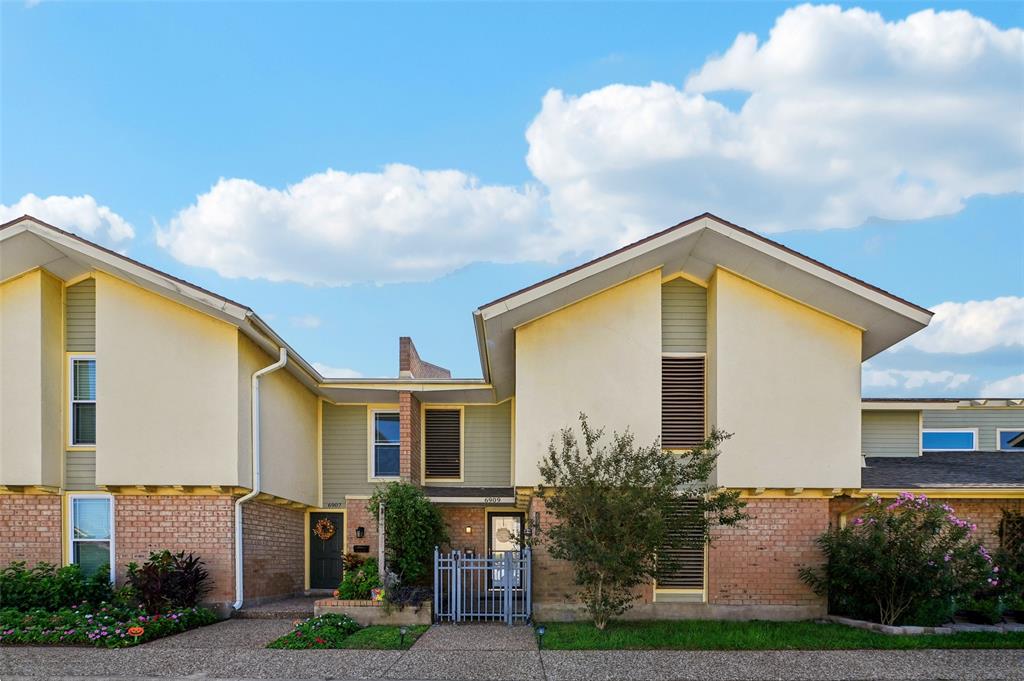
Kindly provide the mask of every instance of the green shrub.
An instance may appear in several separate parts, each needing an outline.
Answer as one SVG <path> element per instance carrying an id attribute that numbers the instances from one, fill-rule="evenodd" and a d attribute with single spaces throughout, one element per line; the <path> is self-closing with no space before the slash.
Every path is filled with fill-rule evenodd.
<path id="1" fill-rule="evenodd" d="M 128 581 L 138 602 L 150 613 L 158 613 L 171 608 L 188 608 L 197 605 L 203 595 L 209 591 L 208 574 L 201 559 L 190 552 L 186 557 L 184 552 L 173 554 L 166 550 L 151 553 L 148 560 L 141 566 L 133 562 L 128 565 Z"/>
<path id="2" fill-rule="evenodd" d="M 999 571 L 997 588 L 1007 610 L 1024 613 L 1024 514 L 1004 509 L 998 532 L 1000 547 L 994 555 L 994 560 Z"/>
<path id="3" fill-rule="evenodd" d="M 29 569 L 24 562 L 15 562 L 0 571 L 0 608 L 24 611 L 39 608 L 50 610 L 57 610 L 85 603 L 95 605 L 112 600 L 113 594 L 108 567 L 104 566 L 89 576 L 84 575 L 78 565 L 58 566 L 41 562 Z"/>
<path id="4" fill-rule="evenodd" d="M 388 570 L 395 573 L 401 582 L 407 584 L 425 584 L 431 576 L 434 547 L 447 542 L 447 531 L 438 508 L 428 500 L 421 488 L 407 483 L 392 482 L 383 487 L 378 487 L 370 501 L 370 509 L 374 518 L 379 517 L 379 509 L 383 504 L 385 523 L 385 563 Z"/>
<path id="5" fill-rule="evenodd" d="M 343 641 L 363 627 L 344 614 L 327 614 L 297 622 L 293 631 L 270 643 L 267 647 L 277 649 L 325 649 L 341 647 Z"/>
<path id="6" fill-rule="evenodd" d="M 371 590 L 382 586 L 379 576 L 379 565 L 377 560 L 372 558 L 363 562 L 353 569 L 347 569 L 338 588 L 338 598 L 346 600 L 365 600 L 371 598 Z"/>
<path id="7" fill-rule="evenodd" d="M 0 610 L 0 644 L 61 645 L 88 645 L 107 648 L 126 647 L 215 622 L 217 618 L 212 611 L 202 608 L 177 609 L 152 616 L 140 608 L 121 608 L 109 605 L 93 606 L 85 605 L 55 610 L 35 609 L 26 612 L 12 609 Z"/>
<path id="8" fill-rule="evenodd" d="M 988 552 L 973 536 L 977 528 L 968 521 L 958 518 L 950 505 L 931 502 L 923 495 L 901 493 L 894 501 L 886 502 L 875 496 L 868 500 L 861 515 L 844 528 L 832 529 L 817 539 L 827 561 L 822 568 L 803 568 L 800 577 L 819 594 L 827 597 L 831 613 L 888 624 L 938 625 L 948 621 L 955 598 L 970 598 L 984 588 L 998 585 L 998 573 Z"/>

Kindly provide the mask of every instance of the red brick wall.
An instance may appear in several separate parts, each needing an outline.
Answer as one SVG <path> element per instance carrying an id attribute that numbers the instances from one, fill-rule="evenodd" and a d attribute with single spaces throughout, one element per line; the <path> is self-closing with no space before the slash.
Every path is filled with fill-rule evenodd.
<path id="1" fill-rule="evenodd" d="M 48 495 L 0 494 L 0 568 L 16 561 L 24 561 L 31 566 L 41 561 L 59 565 L 62 560 L 62 509 L 60 496 Z"/>
<path id="2" fill-rule="evenodd" d="M 825 499 L 748 499 L 746 511 L 750 518 L 739 526 L 716 529 L 708 558 L 708 600 L 711 604 L 734 605 L 819 605 L 824 602 L 799 580 L 799 569 L 806 566 L 821 565 L 822 556 L 814 540 L 827 530 L 829 522 L 829 501 Z"/>
<path id="3" fill-rule="evenodd" d="M 551 557 L 546 543 L 543 539 L 535 541 L 532 548 L 533 575 L 532 579 L 533 601 L 539 603 L 576 602 L 575 595 L 578 589 L 574 581 L 573 571 L 570 563 Z M 543 498 L 535 496 L 531 499 L 528 509 L 528 518 L 532 524 L 535 518 L 539 519 L 539 525 L 542 538 L 544 531 L 558 520 L 549 512 Z"/>
<path id="4" fill-rule="evenodd" d="M 356 554 L 364 558 L 378 558 L 378 535 L 376 519 L 368 510 L 368 500 L 347 499 L 346 504 L 346 513 L 345 517 L 347 537 L 347 550 L 353 553 L 353 545 L 369 545 L 369 554 Z M 363 538 L 357 538 L 355 533 L 359 526 L 364 527 L 365 533 Z"/>
<path id="5" fill-rule="evenodd" d="M 118 583 L 123 583 L 127 562 L 143 563 L 152 551 L 163 550 L 192 552 L 201 557 L 210 575 L 212 588 L 205 598 L 211 602 L 225 603 L 234 601 L 234 523 L 233 498 L 228 495 L 193 496 L 189 495 L 114 495 L 115 529 L 115 558 L 117 565 Z"/>
<path id="6" fill-rule="evenodd" d="M 244 586 L 246 602 L 266 600 L 294 595 L 303 591 L 305 575 L 305 515 L 303 511 L 291 509 L 279 505 L 249 502 L 243 505 L 243 538 Z"/>
<path id="7" fill-rule="evenodd" d="M 468 549 L 473 550 L 477 556 L 484 557 L 486 549 L 487 528 L 486 521 L 486 513 L 483 506 L 468 506 L 438 505 L 446 525 L 450 541 L 450 545 L 442 548 L 464 551 Z M 473 531 L 467 534 L 465 530 L 468 525 Z"/>
<path id="8" fill-rule="evenodd" d="M 411 392 L 399 392 L 400 433 L 400 475 L 402 480 L 416 484 L 420 484 L 421 431 L 420 402 Z"/>

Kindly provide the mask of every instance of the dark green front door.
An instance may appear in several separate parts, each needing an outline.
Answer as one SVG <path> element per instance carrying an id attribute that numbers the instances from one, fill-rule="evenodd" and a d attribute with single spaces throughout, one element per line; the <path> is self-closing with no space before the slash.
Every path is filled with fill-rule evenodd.
<path id="1" fill-rule="evenodd" d="M 344 537 L 343 513 L 318 512 L 309 514 L 310 587 L 314 589 L 336 589 L 342 578 Z"/>

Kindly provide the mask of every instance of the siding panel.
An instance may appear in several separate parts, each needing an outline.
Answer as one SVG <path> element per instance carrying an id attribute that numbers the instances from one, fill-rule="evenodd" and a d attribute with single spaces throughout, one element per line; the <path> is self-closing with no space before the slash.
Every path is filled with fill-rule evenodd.
<path id="1" fill-rule="evenodd" d="M 705 352 L 707 344 L 707 296 L 706 289 L 685 279 L 677 278 L 662 285 L 662 347 L 664 352 Z"/>
<path id="2" fill-rule="evenodd" d="M 862 452 L 868 456 L 916 456 L 920 453 L 919 430 L 919 411 L 863 411 L 862 416 Z"/>
<path id="3" fill-rule="evenodd" d="M 368 452 L 367 407 L 359 405 L 351 406 L 339 406 L 323 403 L 322 461 L 323 497 L 324 504 L 343 503 L 346 495 L 370 495 L 374 486 L 368 481 L 367 460 Z"/>
<path id="4" fill-rule="evenodd" d="M 494 487 L 511 486 L 511 454 L 512 432 L 511 400 L 498 405 L 467 405 L 464 409 L 464 468 L 463 483 L 436 483 L 439 486 Z"/>
<path id="5" fill-rule="evenodd" d="M 65 456 L 65 472 L 64 483 L 65 489 L 72 491 L 86 491 L 97 490 L 96 481 L 96 451 L 66 451 Z"/>
<path id="6" fill-rule="evenodd" d="M 66 289 L 65 332 L 66 350 L 70 352 L 94 352 L 96 331 L 95 314 L 96 288 L 94 279 L 86 279 Z"/>
<path id="7" fill-rule="evenodd" d="M 1010 429 L 1024 429 L 1024 408 L 987 408 L 980 407 L 976 408 L 962 408 L 948 411 L 944 410 L 930 411 L 926 409 L 923 413 L 923 428 L 978 428 L 978 448 L 983 451 L 993 451 L 997 450 L 996 435 L 997 428 Z"/>

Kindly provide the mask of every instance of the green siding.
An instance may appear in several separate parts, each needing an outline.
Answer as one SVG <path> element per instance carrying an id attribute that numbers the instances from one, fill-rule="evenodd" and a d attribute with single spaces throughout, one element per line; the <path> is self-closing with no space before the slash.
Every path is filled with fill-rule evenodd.
<path id="1" fill-rule="evenodd" d="M 367 460 L 368 455 L 367 406 L 338 406 L 324 403 L 322 423 L 322 459 L 323 501 L 325 505 L 344 503 L 346 495 L 370 495 L 374 486 L 368 481 Z"/>
<path id="2" fill-rule="evenodd" d="M 436 486 L 495 487 L 506 487 L 511 485 L 511 453 L 512 433 L 511 400 L 498 405 L 468 405 L 464 407 L 463 478 L 461 483 L 444 482 L 428 483 Z"/>
<path id="3" fill-rule="evenodd" d="M 920 423 L 919 411 L 862 411 L 862 452 L 868 456 L 917 456 L 920 451 L 919 431 Z"/>
<path id="4" fill-rule="evenodd" d="M 924 411 L 923 425 L 924 429 L 939 428 L 978 428 L 978 448 L 983 451 L 993 451 L 997 449 L 996 434 L 997 428 L 1008 429 L 1024 429 L 1024 407 L 989 408 L 979 407 L 946 410 Z"/>
<path id="5" fill-rule="evenodd" d="M 65 489 L 72 491 L 86 491 L 98 489 L 95 483 L 96 479 L 96 451 L 66 451 L 65 456 L 65 474 L 64 483 Z"/>
<path id="6" fill-rule="evenodd" d="M 705 352 L 707 331 L 707 298 L 706 289 L 683 278 L 677 278 L 662 285 L 662 351 L 667 352 Z"/>
<path id="7" fill-rule="evenodd" d="M 70 352 L 95 352 L 95 301 L 96 291 L 94 279 L 86 279 L 66 289 L 65 330 L 66 350 Z"/>

